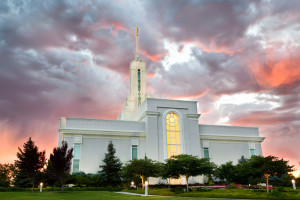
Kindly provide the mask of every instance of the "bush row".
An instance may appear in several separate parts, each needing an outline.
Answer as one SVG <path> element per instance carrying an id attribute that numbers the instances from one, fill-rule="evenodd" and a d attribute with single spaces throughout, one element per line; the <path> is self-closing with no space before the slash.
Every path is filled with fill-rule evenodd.
<path id="1" fill-rule="evenodd" d="M 121 191 L 124 189 L 121 187 L 64 187 L 64 191 Z M 22 192 L 27 191 L 31 191 L 32 189 L 33 188 L 29 188 L 11 187 L 8 187 L 4 188 L 0 188 L 0 192 L 14 192 L 18 191 Z M 59 187 L 47 187 L 43 188 L 43 191 L 61 191 L 61 188 Z M 33 189 L 36 191 L 37 191 L 41 190 L 38 188 Z"/>

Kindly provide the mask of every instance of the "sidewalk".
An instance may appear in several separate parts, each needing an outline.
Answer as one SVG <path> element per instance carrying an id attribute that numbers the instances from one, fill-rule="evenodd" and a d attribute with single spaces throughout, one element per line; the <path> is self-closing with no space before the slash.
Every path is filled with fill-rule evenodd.
<path id="1" fill-rule="evenodd" d="M 187 198 L 199 198 L 199 200 L 204 199 L 218 199 L 223 200 L 221 199 L 228 200 L 232 200 L 232 198 L 218 198 L 202 197 L 187 197 L 173 196 L 169 196 L 153 195 L 147 195 L 150 196 L 165 197 L 172 197 Z M 116 193 L 130 195 L 145 196 L 144 194 L 140 194 L 127 192 L 114 192 Z M 233 199 L 236 200 L 258 200 L 256 199 Z M 257 199 L 260 200 L 264 200 L 262 199 Z"/>
<path id="2" fill-rule="evenodd" d="M 145 196 L 144 194 L 140 194 L 127 192 L 114 192 L 116 193 L 123 194 L 132 195 Z M 150 196 L 160 196 L 158 195 L 147 195 Z M 162 195 L 162 197 L 163 197 L 163 196 Z"/>

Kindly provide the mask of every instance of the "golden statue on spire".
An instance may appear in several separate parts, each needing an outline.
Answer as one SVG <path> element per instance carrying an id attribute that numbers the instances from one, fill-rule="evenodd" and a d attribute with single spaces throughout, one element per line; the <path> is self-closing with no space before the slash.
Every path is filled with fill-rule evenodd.
<path id="1" fill-rule="evenodd" d="M 138 28 L 135 24 L 136 34 L 137 37 L 138 35 Z"/>

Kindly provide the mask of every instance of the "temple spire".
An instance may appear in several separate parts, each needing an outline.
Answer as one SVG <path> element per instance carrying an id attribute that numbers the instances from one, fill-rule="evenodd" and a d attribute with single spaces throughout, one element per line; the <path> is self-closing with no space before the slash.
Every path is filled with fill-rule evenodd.
<path id="1" fill-rule="evenodd" d="M 140 60 L 138 50 L 138 28 L 139 27 L 135 26 L 136 32 L 136 49 L 135 60 Z"/>

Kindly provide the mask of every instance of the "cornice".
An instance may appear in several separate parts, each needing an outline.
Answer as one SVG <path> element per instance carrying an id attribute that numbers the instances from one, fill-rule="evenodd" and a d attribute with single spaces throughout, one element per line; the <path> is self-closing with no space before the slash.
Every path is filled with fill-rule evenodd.
<path id="1" fill-rule="evenodd" d="M 187 118 L 190 119 L 194 120 L 198 120 L 198 118 L 202 115 L 200 114 L 186 114 Z"/>
<path id="2" fill-rule="evenodd" d="M 236 141 L 253 142 L 263 142 L 265 138 L 266 137 L 253 137 L 237 136 L 230 136 L 214 135 L 204 135 L 200 134 L 200 139 L 202 140 L 206 140 L 223 141 Z"/>
<path id="3" fill-rule="evenodd" d="M 140 118 L 139 121 L 143 120 L 145 117 L 158 117 L 160 114 L 160 112 L 150 111 L 145 111 Z"/>
<path id="4" fill-rule="evenodd" d="M 106 131 L 100 130 L 87 130 L 69 129 L 60 129 L 60 132 L 65 135 L 67 134 L 68 136 L 69 134 L 76 135 L 94 135 L 111 136 L 116 136 L 133 137 L 131 136 L 140 137 L 145 137 L 146 135 L 146 133 L 144 132 L 140 132 L 134 131 L 130 132 L 126 131 L 110 131 L 104 130 Z"/>

